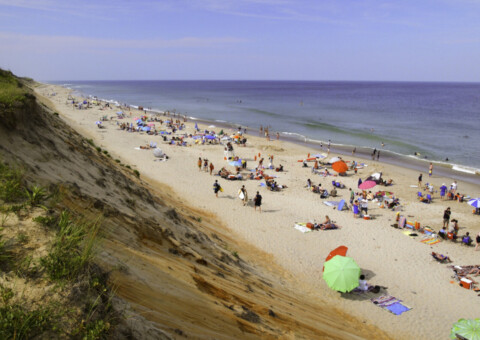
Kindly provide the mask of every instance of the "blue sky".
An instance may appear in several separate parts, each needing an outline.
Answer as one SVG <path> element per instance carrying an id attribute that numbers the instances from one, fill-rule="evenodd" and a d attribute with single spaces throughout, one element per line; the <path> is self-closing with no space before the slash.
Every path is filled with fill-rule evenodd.
<path id="1" fill-rule="evenodd" d="M 38 80 L 205 79 L 330 80 L 467 81 L 480 81 L 480 0 L 413 0 L 398 1 L 355 0 L 276 0 L 171 0 L 159 1 L 139 0 L 97 1 L 21 0 L 0 0 L 0 67 L 12 70 L 16 74 L 33 77 Z"/>

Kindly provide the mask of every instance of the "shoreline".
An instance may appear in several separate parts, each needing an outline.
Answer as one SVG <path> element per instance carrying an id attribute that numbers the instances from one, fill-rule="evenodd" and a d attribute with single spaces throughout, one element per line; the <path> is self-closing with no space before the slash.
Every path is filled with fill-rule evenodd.
<path id="1" fill-rule="evenodd" d="M 381 162 L 422 172 L 428 175 L 428 171 L 429 163 L 432 162 L 434 166 L 434 171 L 437 175 L 463 181 L 471 184 L 480 185 L 480 169 L 466 165 L 446 162 L 437 160 L 423 159 L 413 155 L 408 155 L 384 149 L 377 149 L 381 154 Z M 314 148 L 316 152 L 327 152 L 325 146 L 328 141 L 315 140 L 293 132 L 280 132 L 281 139 L 300 145 L 304 145 Z M 370 160 L 374 148 L 363 146 L 359 146 L 344 144 L 332 143 L 330 152 L 346 156 L 351 156 L 353 148 L 357 149 L 354 157 Z M 188 115 L 188 119 L 203 123 L 207 125 L 213 125 L 226 128 L 235 128 L 240 125 L 234 122 L 210 120 Z M 50 84 L 54 86 L 59 86 L 78 94 L 84 98 L 91 98 L 96 96 L 84 93 L 80 90 L 72 89 L 65 85 Z M 165 111 L 158 109 L 146 109 L 147 113 L 151 113 L 161 116 Z M 120 102 L 116 99 L 100 99 L 98 100 L 120 105 Z M 475 173 L 463 172 L 453 168 L 458 167 L 462 169 L 467 169 Z M 254 131 L 259 135 L 259 129 L 247 126 L 249 131 Z M 134 104 L 127 104 L 136 111 L 140 105 Z M 176 115 L 184 116 L 180 112 Z M 319 148 L 322 143 L 324 148 Z"/>
<path id="2" fill-rule="evenodd" d="M 114 156 L 136 166 L 143 178 L 171 185 L 180 196 L 197 208 L 210 212 L 223 221 L 232 234 L 259 249 L 273 255 L 273 260 L 291 274 L 295 287 L 316 301 L 324 301 L 388 332 L 395 338 L 418 338 L 433 339 L 446 337 L 450 325 L 461 317 L 475 317 L 474 292 L 463 289 L 449 283 L 451 272 L 446 266 L 433 262 L 429 253 L 433 250 L 452 257 L 458 265 L 474 264 L 479 253 L 450 242 L 443 242 L 434 246 L 428 246 L 390 226 L 396 214 L 371 202 L 369 210 L 375 218 L 372 222 L 354 218 L 350 212 L 340 212 L 324 205 L 318 196 L 304 189 L 306 179 L 310 177 L 330 189 L 332 179 L 338 179 L 355 189 L 358 177 L 365 178 L 371 173 L 381 171 L 388 178 L 394 178 L 395 185 L 387 189 L 395 192 L 395 196 L 400 197 L 404 208 L 401 214 L 437 229 L 441 223 L 441 214 L 447 205 L 452 207 L 455 217 L 461 221 L 462 229 L 474 233 L 479 232 L 478 217 L 471 214 L 470 206 L 456 202 L 440 200 L 437 195 L 433 204 L 426 205 L 415 199 L 418 189 L 408 186 L 415 183 L 418 175 L 416 171 L 365 159 L 369 166 L 359 171 L 358 175 L 325 178 L 311 174 L 310 169 L 303 168 L 297 160 L 306 156 L 313 149 L 307 145 L 295 144 L 283 139 L 269 142 L 248 132 L 248 147 L 236 147 L 237 154 L 248 161 L 250 168 L 254 166 L 253 156 L 260 152 L 265 156 L 272 152 L 275 156 L 275 164 L 283 164 L 287 170 L 278 177 L 279 184 L 288 184 L 288 189 L 281 192 L 271 192 L 261 188 L 256 181 L 220 181 L 225 190 L 217 200 L 212 192 L 212 183 L 215 177 L 198 171 L 195 160 L 200 156 L 214 162 L 217 171 L 225 163 L 223 159 L 223 147 L 216 145 L 193 145 L 189 147 L 178 147 L 161 143 L 160 138 L 139 133 L 129 133 L 119 130 L 114 121 L 105 122 L 105 129 L 98 129 L 93 122 L 106 112 L 95 109 L 83 110 L 72 109 L 64 100 L 68 91 L 64 89 L 55 97 L 48 97 L 57 107 L 61 117 L 82 134 L 94 139 L 97 145 L 107 149 Z M 371 283 L 389 287 L 387 293 L 401 299 L 414 309 L 400 316 L 395 316 L 374 305 L 365 298 L 339 294 L 328 288 L 321 277 L 321 268 L 326 255 L 341 243 L 349 247 L 348 255 L 354 257 Z M 293 228 L 294 222 L 321 221 L 326 213 L 343 228 L 332 231 L 321 231 L 303 234 Z M 256 190 L 261 190 L 265 200 L 262 214 L 253 212 L 252 206 L 242 207 L 235 195 L 240 184 L 246 184 L 251 198 Z M 152 152 L 136 149 L 152 140 L 157 140 L 170 158 L 167 162 L 153 162 Z M 478 186 L 459 181 L 459 191 L 472 195 L 480 190 Z M 438 176 L 434 169 L 432 180 L 436 187 L 447 179 Z M 47 85 L 36 91 L 46 97 L 53 87 Z M 339 190 L 340 198 L 348 199 L 348 190 Z M 195 121 L 189 120 L 186 131 L 192 131 Z M 457 304 L 451 305 L 452 299 L 458 300 Z"/>

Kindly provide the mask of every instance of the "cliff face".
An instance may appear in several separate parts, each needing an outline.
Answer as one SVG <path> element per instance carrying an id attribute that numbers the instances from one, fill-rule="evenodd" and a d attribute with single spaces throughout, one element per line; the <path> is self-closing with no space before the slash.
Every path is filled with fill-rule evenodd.
<path id="1" fill-rule="evenodd" d="M 114 301 L 116 308 L 124 311 L 125 318 L 116 329 L 112 337 L 159 338 L 305 338 L 309 339 L 386 338 L 381 332 L 333 309 L 316 305 L 300 294 L 294 293 L 285 285 L 281 284 L 281 270 L 276 274 L 250 264 L 256 258 L 268 259 L 268 255 L 255 251 L 233 239 L 215 217 L 186 206 L 169 189 L 148 185 L 141 180 L 126 166 L 115 163 L 109 156 L 107 151 L 96 148 L 93 142 L 80 136 L 60 119 L 47 99 L 34 97 L 26 88 L 23 99 L 12 106 L 0 108 L 0 148 L 1 158 L 11 164 L 17 164 L 26 169 L 26 180 L 60 190 L 60 206 L 87 218 L 102 218 L 102 240 L 95 260 L 109 275 L 109 282 L 114 286 L 117 297 Z M 252 254 L 244 260 L 238 254 Z"/>

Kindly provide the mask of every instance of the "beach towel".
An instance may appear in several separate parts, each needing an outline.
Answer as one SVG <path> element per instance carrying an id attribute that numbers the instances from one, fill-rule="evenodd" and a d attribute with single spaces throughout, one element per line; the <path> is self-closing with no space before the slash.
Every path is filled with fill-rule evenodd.
<path id="1" fill-rule="evenodd" d="M 421 241 L 421 242 L 425 244 L 430 245 L 436 244 L 441 242 L 441 240 L 434 237 L 430 238 L 428 238 Z"/>
<path id="2" fill-rule="evenodd" d="M 388 295 L 384 295 L 377 298 L 372 298 L 371 301 L 378 306 L 396 315 L 399 315 L 411 309 L 411 308 L 403 304 L 402 301 L 392 296 Z"/>
<path id="3" fill-rule="evenodd" d="M 306 227 L 306 224 L 308 223 L 300 223 L 296 222 L 294 226 L 294 228 L 302 232 L 303 233 L 307 233 L 312 231 L 312 230 Z"/>
<path id="4" fill-rule="evenodd" d="M 335 207 L 339 206 L 339 203 L 341 202 L 331 201 L 324 201 L 323 203 L 328 206 Z"/>

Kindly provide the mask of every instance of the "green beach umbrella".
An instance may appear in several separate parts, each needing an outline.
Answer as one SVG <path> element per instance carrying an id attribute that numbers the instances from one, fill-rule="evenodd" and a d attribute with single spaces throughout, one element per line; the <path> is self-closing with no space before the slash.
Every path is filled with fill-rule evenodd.
<path id="1" fill-rule="evenodd" d="M 359 278 L 361 270 L 360 268 L 352 258 L 338 255 L 336 255 L 324 264 L 324 269 L 323 278 L 326 282 L 328 286 L 334 290 L 342 292 L 349 292 L 355 288 L 359 286 Z"/>
<path id="2" fill-rule="evenodd" d="M 462 319 L 458 320 L 458 322 L 453 325 L 450 336 L 451 339 L 461 339 L 476 340 L 480 340 L 480 319 L 478 318 L 476 319 Z M 457 337 L 458 334 L 461 337 Z"/>

